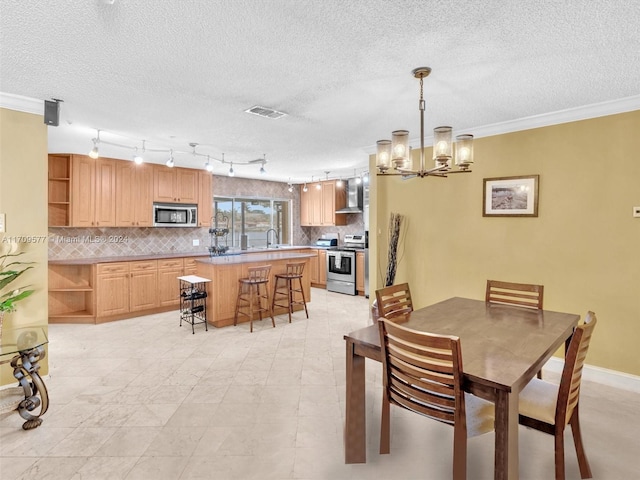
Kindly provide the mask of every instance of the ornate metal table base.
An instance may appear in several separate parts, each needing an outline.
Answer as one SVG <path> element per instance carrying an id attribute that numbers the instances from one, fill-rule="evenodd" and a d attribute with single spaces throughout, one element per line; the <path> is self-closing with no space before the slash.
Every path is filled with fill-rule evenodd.
<path id="1" fill-rule="evenodd" d="M 18 412 L 21 417 L 26 420 L 22 427 L 25 430 L 36 428 L 41 425 L 42 421 L 41 416 L 47 411 L 49 403 L 48 394 L 46 387 L 38 372 L 40 367 L 38 362 L 46 356 L 44 347 L 41 345 L 34 348 L 20 351 L 19 354 L 12 358 L 11 365 L 14 369 L 13 374 L 18 381 L 24 392 L 25 399 L 21 401 L 18 407 Z M 39 413 L 35 414 L 31 414 L 39 408 Z"/>

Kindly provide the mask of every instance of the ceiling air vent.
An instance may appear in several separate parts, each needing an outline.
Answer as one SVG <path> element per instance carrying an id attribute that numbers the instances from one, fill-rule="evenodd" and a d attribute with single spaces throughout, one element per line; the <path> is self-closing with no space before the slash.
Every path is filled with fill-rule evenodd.
<path id="1" fill-rule="evenodd" d="M 244 111 L 244 112 L 268 118 L 275 119 L 288 115 L 286 113 L 280 112 L 266 107 L 258 106 L 254 106 Z"/>

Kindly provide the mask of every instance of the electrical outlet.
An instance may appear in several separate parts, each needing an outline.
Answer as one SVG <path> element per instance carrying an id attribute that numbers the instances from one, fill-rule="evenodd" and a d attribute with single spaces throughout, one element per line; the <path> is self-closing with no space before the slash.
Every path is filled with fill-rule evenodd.
<path id="1" fill-rule="evenodd" d="M 640 206 L 636 206 L 634 207 L 633 208 L 633 217 L 640 218 Z"/>
<path id="2" fill-rule="evenodd" d="M 200 244 L 200 243 L 199 239 L 193 239 L 192 241 L 192 245 L 195 246 L 199 246 Z"/>

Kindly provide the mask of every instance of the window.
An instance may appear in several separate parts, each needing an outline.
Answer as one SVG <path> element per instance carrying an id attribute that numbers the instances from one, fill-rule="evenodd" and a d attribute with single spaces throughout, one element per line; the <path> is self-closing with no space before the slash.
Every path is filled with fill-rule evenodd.
<path id="1" fill-rule="evenodd" d="M 234 197 L 214 197 L 214 214 L 221 212 L 229 218 L 229 236 L 227 240 L 230 247 L 239 247 L 241 235 L 247 235 L 247 246 L 267 246 L 267 230 L 274 229 L 277 233 L 277 239 L 273 232 L 269 232 L 269 243 L 291 244 L 291 232 L 292 228 L 290 200 L 284 199 Z"/>

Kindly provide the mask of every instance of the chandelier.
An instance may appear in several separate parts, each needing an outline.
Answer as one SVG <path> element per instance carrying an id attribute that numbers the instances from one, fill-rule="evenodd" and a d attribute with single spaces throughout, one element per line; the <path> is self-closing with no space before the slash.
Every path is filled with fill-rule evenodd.
<path id="1" fill-rule="evenodd" d="M 424 123 L 425 101 L 423 97 L 423 79 L 431 73 L 431 67 L 419 67 L 412 71 L 413 76 L 420 80 L 420 98 L 419 102 L 420 118 L 420 159 L 419 168 L 413 168 L 411 150 L 407 130 L 397 130 L 392 132 L 392 140 L 377 140 L 377 168 L 380 175 L 401 175 L 405 177 L 419 177 L 434 176 L 445 177 L 449 174 L 456 173 L 468 173 L 473 162 L 473 135 L 468 134 L 458 135 L 456 138 L 454 158 L 454 144 L 452 140 L 452 127 L 442 126 L 434 128 L 433 147 L 433 160 L 436 165 L 429 169 L 425 162 L 424 135 Z M 458 169 L 452 170 L 453 160 Z"/>

